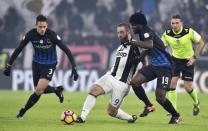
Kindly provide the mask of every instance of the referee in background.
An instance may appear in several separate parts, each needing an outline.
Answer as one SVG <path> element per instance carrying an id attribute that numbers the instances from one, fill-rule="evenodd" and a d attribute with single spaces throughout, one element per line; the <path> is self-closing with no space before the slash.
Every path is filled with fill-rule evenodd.
<path id="1" fill-rule="evenodd" d="M 182 27 L 184 26 L 183 25 L 182 19 L 180 15 L 176 14 L 171 17 L 171 29 L 166 30 L 162 35 L 162 39 L 166 47 L 170 47 L 171 53 L 175 66 L 171 83 L 171 91 L 168 92 L 168 98 L 172 103 L 176 110 L 177 106 L 177 97 L 176 88 L 178 80 L 181 74 L 181 77 L 184 82 L 184 87 L 185 89 L 193 100 L 194 104 L 193 113 L 194 116 L 198 115 L 200 111 L 199 103 L 199 99 L 196 91 L 193 87 L 194 71 L 194 67 L 196 60 L 200 53 L 204 44 L 204 43 L 201 36 L 195 31 L 191 28 Z"/>

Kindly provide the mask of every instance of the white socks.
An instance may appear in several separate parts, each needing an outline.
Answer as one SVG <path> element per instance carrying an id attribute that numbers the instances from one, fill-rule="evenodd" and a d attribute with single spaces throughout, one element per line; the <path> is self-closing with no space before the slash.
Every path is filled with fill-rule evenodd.
<path id="1" fill-rule="evenodd" d="M 132 120 L 133 119 L 132 116 L 125 112 L 119 108 L 117 113 L 115 117 L 119 119 L 126 120 Z"/>
<path id="2" fill-rule="evenodd" d="M 82 109 L 81 116 L 80 116 L 85 122 L 86 118 L 91 110 L 94 106 L 96 101 L 96 97 L 91 95 L 88 95 L 86 99 Z"/>

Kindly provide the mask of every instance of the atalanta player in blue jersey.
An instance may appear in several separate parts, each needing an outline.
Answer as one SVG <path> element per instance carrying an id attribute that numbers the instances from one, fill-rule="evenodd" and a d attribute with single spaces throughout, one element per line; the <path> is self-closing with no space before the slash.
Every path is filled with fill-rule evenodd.
<path id="1" fill-rule="evenodd" d="M 180 120 L 180 114 L 176 111 L 171 103 L 167 98 L 166 100 L 166 92 L 171 89 L 170 88 L 170 83 L 172 76 L 172 70 L 173 66 L 172 64 L 172 60 L 169 54 L 165 51 L 165 47 L 161 39 L 157 36 L 155 32 L 147 26 L 147 21 L 145 15 L 140 12 L 136 12 L 130 17 L 129 22 L 131 23 L 134 34 L 138 34 L 140 39 L 140 41 L 131 40 L 131 44 L 133 45 L 141 48 L 145 48 L 149 59 L 149 65 L 141 69 L 136 76 L 132 79 L 131 84 L 133 88 L 142 88 L 141 85 L 142 84 L 157 78 L 156 93 L 156 99 L 159 104 L 168 112 L 172 115 L 171 119 L 168 124 L 177 124 Z M 145 96 L 146 98 L 146 94 L 142 94 Z"/>
<path id="2" fill-rule="evenodd" d="M 41 94 L 54 93 L 59 97 L 60 103 L 63 103 L 64 97 L 62 91 L 63 91 L 63 87 L 62 86 L 56 87 L 51 87 L 49 84 L 52 78 L 54 71 L 56 68 L 57 60 L 56 45 L 65 52 L 69 59 L 72 65 L 72 72 L 71 76 L 75 82 L 78 78 L 78 74 L 76 69 L 76 65 L 70 50 L 63 44 L 60 37 L 53 31 L 47 28 L 48 24 L 47 23 L 47 19 L 44 15 L 39 15 L 36 19 L 36 28 L 33 29 L 28 32 L 23 38 L 19 45 L 15 50 L 7 64 L 5 68 L 4 73 L 6 76 L 10 76 L 11 68 L 12 65 L 14 61 L 26 45 L 30 42 L 31 42 L 34 49 L 32 68 L 33 74 L 33 80 L 35 88 L 35 92 L 30 96 L 27 102 L 23 108 L 21 108 L 17 116 L 17 118 L 22 118 L 26 111 L 32 107 L 39 99 L 41 95 Z"/>

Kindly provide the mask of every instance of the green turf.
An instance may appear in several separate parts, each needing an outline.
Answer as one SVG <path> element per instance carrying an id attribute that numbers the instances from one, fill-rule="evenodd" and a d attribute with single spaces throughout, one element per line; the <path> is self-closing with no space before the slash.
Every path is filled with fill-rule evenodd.
<path id="1" fill-rule="evenodd" d="M 18 111 L 22 105 L 24 105 L 29 96 L 30 96 L 31 92 L 22 92 L 0 91 L 0 131 L 68 131 L 112 131 L 110 130 L 119 131 L 177 131 L 204 131 L 208 130 L 208 101 L 207 94 L 200 94 L 201 106 L 201 112 L 199 116 L 192 116 L 192 112 L 193 104 L 191 98 L 186 94 L 180 94 L 178 104 L 179 104 L 178 108 L 182 116 L 183 120 L 180 124 L 176 125 L 169 125 L 167 124 L 171 116 L 166 116 L 167 113 L 155 102 L 153 93 L 149 94 L 148 95 L 155 105 L 156 105 L 157 109 L 154 113 L 151 113 L 148 117 L 142 118 L 138 118 L 135 124 L 129 124 L 125 121 L 119 120 L 111 117 L 107 115 L 106 110 L 107 105 L 109 96 L 106 96 L 98 98 L 96 105 L 89 116 L 85 124 L 64 125 L 60 121 L 60 113 L 66 109 L 70 109 L 78 114 L 80 111 L 87 94 L 85 93 L 71 93 L 65 92 L 65 101 L 63 104 L 59 104 L 57 97 L 53 94 L 49 95 L 43 95 L 38 103 L 32 109 L 28 111 L 23 120 L 17 120 L 15 117 Z M 129 94 L 125 100 L 122 107 L 125 111 L 131 114 L 137 114 L 143 111 L 143 104 L 139 101 L 137 99 L 133 94 Z"/>

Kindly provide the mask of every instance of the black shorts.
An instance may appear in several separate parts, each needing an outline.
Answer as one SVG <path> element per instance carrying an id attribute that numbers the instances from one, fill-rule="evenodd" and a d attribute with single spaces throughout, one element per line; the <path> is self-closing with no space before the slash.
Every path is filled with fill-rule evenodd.
<path id="1" fill-rule="evenodd" d="M 187 59 L 178 59 L 173 57 L 174 67 L 173 76 L 177 76 L 180 77 L 181 75 L 182 79 L 182 80 L 191 81 L 193 81 L 194 73 L 194 65 L 190 66 L 188 66 L 186 65 L 188 61 Z"/>
<path id="2" fill-rule="evenodd" d="M 54 64 L 40 64 L 36 62 L 33 61 L 32 68 L 33 74 L 33 78 L 34 86 L 37 86 L 39 79 L 44 78 L 50 81 L 51 81 L 54 71 L 56 68 L 56 63 Z"/>
<path id="3" fill-rule="evenodd" d="M 146 78 L 146 82 L 148 82 L 154 80 L 156 77 L 157 79 L 157 87 L 155 88 L 160 88 L 166 90 L 170 90 L 170 85 L 172 77 L 172 68 L 170 67 L 158 67 L 150 65 L 149 65 L 145 67 L 140 70 L 139 73 L 141 73 Z"/>

